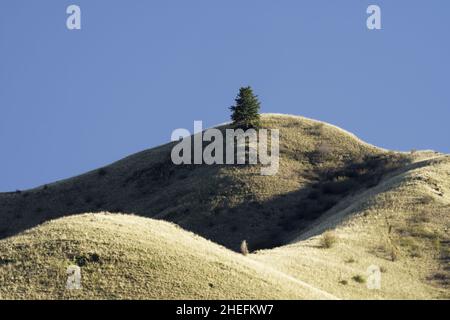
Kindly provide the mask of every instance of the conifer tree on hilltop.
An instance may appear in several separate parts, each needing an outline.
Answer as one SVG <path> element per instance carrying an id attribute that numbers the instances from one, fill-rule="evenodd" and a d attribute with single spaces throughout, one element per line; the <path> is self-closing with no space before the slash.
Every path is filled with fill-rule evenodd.
<path id="1" fill-rule="evenodd" d="M 256 95 L 253 94 L 253 89 L 250 86 L 246 87 L 241 87 L 238 95 L 235 100 L 235 105 L 230 107 L 230 109 L 232 112 L 231 118 L 233 121 L 233 125 L 240 128 L 245 129 L 251 128 L 258 129 L 261 125 L 259 112 L 260 108 L 260 103 Z"/>

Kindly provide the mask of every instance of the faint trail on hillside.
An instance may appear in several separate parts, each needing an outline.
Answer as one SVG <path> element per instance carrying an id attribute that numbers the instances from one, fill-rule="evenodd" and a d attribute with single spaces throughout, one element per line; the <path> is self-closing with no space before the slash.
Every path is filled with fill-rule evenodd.
<path id="1" fill-rule="evenodd" d="M 270 273 L 275 274 L 281 277 L 297 284 L 311 291 L 320 296 L 324 296 L 324 299 L 336 300 L 340 300 L 341 299 L 332 294 L 311 285 L 294 277 L 290 275 L 280 271 L 263 263 L 252 259 L 253 258 L 248 258 L 249 263 L 258 268 L 265 270 Z"/>

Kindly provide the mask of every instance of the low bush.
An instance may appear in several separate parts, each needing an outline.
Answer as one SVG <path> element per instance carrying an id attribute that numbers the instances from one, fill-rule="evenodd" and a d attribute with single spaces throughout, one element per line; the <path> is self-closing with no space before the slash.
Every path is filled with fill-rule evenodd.
<path id="1" fill-rule="evenodd" d="M 245 240 L 243 240 L 240 247 L 241 253 L 245 256 L 247 256 L 249 253 L 248 244 L 247 246 L 247 241 Z"/>
<path id="2" fill-rule="evenodd" d="M 365 281 L 366 281 L 364 277 L 360 275 L 356 275 L 352 277 L 353 280 L 358 283 L 365 283 Z"/>
<path id="3" fill-rule="evenodd" d="M 332 231 L 327 231 L 322 235 L 321 242 L 321 246 L 324 248 L 330 248 L 334 246 L 338 239 L 337 240 L 337 235 Z"/>

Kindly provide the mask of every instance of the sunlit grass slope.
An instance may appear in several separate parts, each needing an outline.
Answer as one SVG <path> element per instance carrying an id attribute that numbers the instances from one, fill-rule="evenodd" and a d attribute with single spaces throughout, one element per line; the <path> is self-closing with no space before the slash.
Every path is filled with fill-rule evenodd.
<path id="1" fill-rule="evenodd" d="M 376 187 L 354 197 L 350 197 L 330 211 L 289 245 L 271 250 L 262 251 L 252 256 L 257 260 L 268 264 L 308 282 L 341 298 L 361 299 L 365 298 L 402 299 L 450 299 L 450 157 L 444 156 L 429 160 L 420 161 L 410 165 L 404 172 L 386 179 Z M 381 273 L 381 290 L 368 290 L 367 285 L 368 276 L 367 268 L 372 265 L 379 266 Z M 322 241 L 326 230 L 334 232 L 335 241 L 331 248 L 324 248 Z"/>
<path id="2" fill-rule="evenodd" d="M 280 273 L 197 236 L 169 223 L 130 215 L 108 214 L 99 213 L 79 215 L 63 218 L 46 223 L 16 236 L 0 241 L 0 299 L 66 299 L 70 298 L 105 299 L 238 299 L 268 299 L 329 298 L 327 295 L 296 282 Z M 77 265 L 81 267 L 82 290 L 66 290 L 67 267 L 71 265 Z"/>

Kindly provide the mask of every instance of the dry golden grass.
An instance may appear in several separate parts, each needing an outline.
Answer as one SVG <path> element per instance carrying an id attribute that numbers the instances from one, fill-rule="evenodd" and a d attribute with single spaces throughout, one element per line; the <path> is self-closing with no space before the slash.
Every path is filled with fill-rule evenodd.
<path id="1" fill-rule="evenodd" d="M 142 216 L 167 220 L 234 250 L 238 251 L 242 239 L 246 239 L 253 250 L 275 246 L 285 243 L 301 229 L 306 229 L 311 222 L 344 196 L 333 189 L 333 184 L 353 192 L 366 187 L 361 185 L 352 186 L 338 177 L 327 182 L 325 175 L 332 170 L 348 170 L 349 163 L 360 164 L 362 174 L 369 171 L 365 166 L 378 157 L 394 157 L 390 153 L 362 142 L 352 135 L 330 125 L 300 117 L 273 115 L 266 115 L 262 117 L 264 127 L 280 129 L 280 170 L 276 176 L 261 176 L 259 166 L 229 166 L 225 165 L 209 166 L 174 166 L 170 160 L 171 143 L 130 156 L 111 165 L 74 178 L 19 193 L 0 194 L 0 237 L 16 234 L 48 220 L 73 214 L 102 211 L 132 213 Z M 322 187 L 320 182 L 329 183 L 322 188 L 331 188 L 330 193 L 315 199 L 308 199 L 312 186 Z"/>
<path id="2" fill-rule="evenodd" d="M 147 298 L 151 299 L 178 298 L 351 298 L 355 299 L 432 298 L 449 298 L 449 259 L 450 157 L 430 151 L 409 153 L 391 152 L 366 144 L 351 134 L 331 125 L 296 116 L 264 115 L 263 127 L 280 129 L 280 170 L 277 176 L 260 176 L 258 166 L 173 166 L 169 159 L 171 143 L 133 155 L 104 168 L 67 180 L 19 193 L 0 194 L 0 298 Z M 70 293 L 64 289 L 68 264 L 82 261 L 83 291 Z M 382 273 L 382 290 L 369 290 L 364 282 L 353 279 L 366 279 L 366 269 L 372 265 L 379 266 Z M 331 229 L 338 241 L 324 250 L 322 240 L 329 237 L 323 233 Z M 254 253 L 244 256 L 230 250 L 238 251 L 243 238 Z M 102 214 L 82 214 L 103 211 L 118 212 L 142 216 Z M 194 233 L 187 232 L 171 224 L 149 218 L 171 221 Z"/>
<path id="3" fill-rule="evenodd" d="M 128 215 L 99 213 L 74 216 L 51 221 L 12 238 L 0 241 L 0 299 L 200 299 L 290 299 L 309 298 L 322 299 L 328 297 L 297 282 L 270 268 L 255 262 L 186 231 L 170 223 Z M 67 277 L 66 272 L 68 266 L 78 264 L 81 268 L 81 290 L 66 290 Z"/>
<path id="4" fill-rule="evenodd" d="M 290 245 L 263 251 L 251 256 L 258 261 L 272 265 L 280 270 L 297 277 L 340 298 L 361 299 L 431 299 L 448 298 L 450 291 L 449 283 L 450 275 L 448 250 L 450 241 L 449 233 L 450 223 L 450 157 L 443 156 L 431 160 L 419 161 L 403 172 L 385 179 L 376 187 L 358 195 L 348 198 L 321 218 L 308 230 L 302 233 Z M 351 280 L 356 276 L 367 276 L 367 268 L 372 265 L 377 265 L 382 273 L 382 283 L 381 290 L 369 290 L 364 284 Z M 340 239 L 331 249 L 323 250 L 321 245 L 323 232 L 332 228 Z M 418 218 L 425 215 L 426 219 Z M 347 284 L 342 286 L 342 280 Z"/>

